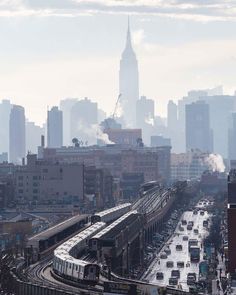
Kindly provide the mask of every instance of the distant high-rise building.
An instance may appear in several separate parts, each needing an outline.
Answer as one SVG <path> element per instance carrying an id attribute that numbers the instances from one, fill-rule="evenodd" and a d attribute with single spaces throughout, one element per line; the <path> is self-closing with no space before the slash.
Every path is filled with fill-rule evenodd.
<path id="1" fill-rule="evenodd" d="M 1 137 L 0 144 L 0 152 L 8 152 L 9 150 L 9 119 L 12 106 L 12 105 L 10 102 L 10 100 L 2 100 L 2 102 L 0 104 L 0 116 L 2 124 L 0 124 L 0 139 Z"/>
<path id="2" fill-rule="evenodd" d="M 168 111 L 167 118 L 167 126 L 169 130 L 175 130 L 177 126 L 178 120 L 178 108 L 176 103 L 175 103 L 171 100 L 169 100 L 167 108 L 168 108 L 167 113 Z"/>
<path id="3" fill-rule="evenodd" d="M 185 111 L 186 118 L 185 122 L 186 124 L 185 128 L 186 132 L 186 151 L 193 149 L 198 149 L 204 152 L 210 152 L 213 150 L 212 145 L 213 139 L 212 132 L 210 128 L 209 109 L 209 105 L 202 101 L 198 101 L 188 105 L 186 105 L 186 113 Z"/>
<path id="4" fill-rule="evenodd" d="M 144 143 L 148 145 L 150 144 L 150 136 L 154 134 L 153 125 L 154 127 L 154 120 L 155 116 L 154 111 L 155 107 L 154 100 L 150 99 L 148 99 L 144 96 L 140 96 L 142 97 L 138 101 L 137 99 L 136 108 L 136 123 L 137 127 L 142 129 L 143 139 Z"/>
<path id="5" fill-rule="evenodd" d="M 33 122 L 26 121 L 26 150 L 32 153 L 37 153 L 38 147 L 39 145 L 40 147 L 41 140 L 41 136 L 44 135 L 45 135 L 45 131 L 43 127 L 38 126 Z"/>
<path id="6" fill-rule="evenodd" d="M 180 139 L 182 138 L 184 134 L 182 128 L 181 130 L 178 118 L 178 108 L 176 103 L 175 103 L 171 100 L 169 100 L 167 108 L 167 133 L 169 138 L 170 136 L 172 145 L 172 150 L 175 152 L 181 152 L 181 147 L 183 144 L 182 140 Z"/>
<path id="7" fill-rule="evenodd" d="M 129 23 L 128 28 L 127 34 L 126 45 L 124 50 L 122 54 L 122 57 L 120 61 L 119 80 L 119 93 L 122 95 L 120 100 L 123 114 L 122 114 L 124 122 L 126 126 L 124 127 L 136 127 L 136 103 L 139 97 L 139 81 L 138 64 L 135 53 L 132 47 L 131 37 Z"/>
<path id="8" fill-rule="evenodd" d="M 71 138 L 78 138 L 82 145 L 85 144 L 95 144 L 97 141 L 97 137 L 98 129 L 101 128 L 97 125 L 98 121 L 98 110 L 97 103 L 93 102 L 89 99 L 87 97 L 82 100 L 77 101 L 73 106 L 71 109 L 71 122 L 70 126 L 71 134 Z"/>
<path id="9" fill-rule="evenodd" d="M 63 145 L 63 118 L 62 111 L 59 110 L 58 107 L 54 106 L 48 111 L 47 116 L 47 146 L 55 148 L 60 147 Z"/>
<path id="10" fill-rule="evenodd" d="M 136 109 L 136 114 L 137 120 L 136 118 L 137 126 L 140 128 L 142 128 L 144 122 L 145 123 L 154 124 L 153 119 L 154 121 L 154 109 L 155 105 L 154 104 L 154 100 L 150 99 L 147 99 L 146 96 L 141 96 L 139 100 L 137 100 Z"/>
<path id="11" fill-rule="evenodd" d="M 151 147 L 156 147 L 167 146 L 171 146 L 171 140 L 170 138 L 166 138 L 162 136 L 158 135 L 160 136 L 151 136 Z"/>
<path id="12" fill-rule="evenodd" d="M 227 144 L 228 142 L 228 131 L 230 127 L 230 119 L 232 112 L 236 112 L 236 96 L 224 95 L 218 95 L 214 96 L 207 96 L 202 98 L 209 106 L 210 121 L 210 125 L 213 131 L 214 136 L 213 143 L 214 148 L 214 152 L 219 154 L 226 159 L 228 156 L 228 148 Z"/>
<path id="13" fill-rule="evenodd" d="M 60 109 L 63 113 L 63 145 L 66 146 L 71 145 L 72 143 L 71 132 L 70 132 L 71 114 L 71 109 L 73 106 L 77 101 L 77 99 L 75 98 L 66 98 L 68 99 L 61 100 L 60 103 Z"/>
<path id="14" fill-rule="evenodd" d="M 231 122 L 231 128 L 229 129 L 228 138 L 228 159 L 231 160 L 236 160 L 236 113 L 232 113 Z"/>
<path id="15" fill-rule="evenodd" d="M 11 110 L 9 124 L 9 154 L 10 162 L 14 163 L 19 164 L 25 156 L 25 146 L 26 142 L 25 137 L 25 111 L 23 107 L 18 105 L 13 105 L 12 109 Z"/>

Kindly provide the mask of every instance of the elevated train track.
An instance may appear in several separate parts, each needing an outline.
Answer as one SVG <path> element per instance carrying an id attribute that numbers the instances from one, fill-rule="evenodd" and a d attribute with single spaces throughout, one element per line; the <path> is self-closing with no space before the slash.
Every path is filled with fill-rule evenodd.
<path id="1" fill-rule="evenodd" d="M 96 214 L 92 221 L 92 223 L 106 220 L 108 224 L 113 220 L 118 218 L 130 210 L 137 210 L 137 212 L 145 217 L 146 222 L 144 222 L 147 233 L 151 235 L 157 228 L 157 224 L 163 219 L 170 209 L 175 201 L 178 191 L 181 191 L 182 187 L 178 185 L 176 185 L 169 189 L 164 189 L 157 186 L 145 193 L 142 198 L 137 201 L 131 206 L 131 204 L 126 204 L 104 211 L 105 213 Z M 71 290 L 72 293 L 77 294 L 102 294 L 103 287 L 102 284 L 97 282 L 94 286 L 88 286 L 76 281 L 71 281 L 68 276 L 61 276 L 54 272 L 49 271 L 52 263 L 52 257 L 48 257 L 39 263 L 28 269 L 26 274 L 29 281 L 46 286 L 56 288 L 63 290 Z M 111 274 L 113 280 L 129 283 L 140 284 L 146 284 L 146 283 L 138 281 L 126 279 L 113 274 Z M 86 253 L 79 259 L 93 264 L 98 263 L 94 256 Z M 166 287 L 163 294 L 190 294 L 186 292 L 172 288 Z M 118 232 L 113 230 L 115 237 L 120 230 Z M 102 273 L 106 274 L 107 273 L 102 270 Z M 101 265 L 102 260 L 99 263 L 100 267 Z"/>

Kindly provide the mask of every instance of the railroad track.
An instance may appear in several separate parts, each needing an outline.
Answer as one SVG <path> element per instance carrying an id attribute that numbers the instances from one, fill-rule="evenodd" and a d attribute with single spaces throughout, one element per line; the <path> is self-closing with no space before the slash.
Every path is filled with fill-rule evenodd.
<path id="1" fill-rule="evenodd" d="M 47 257 L 47 258 L 40 262 L 28 268 L 26 272 L 27 277 L 29 281 L 35 284 L 51 288 L 53 288 L 68 292 L 69 291 L 73 293 L 74 294 L 91 294 L 95 295 L 102 294 L 104 289 L 100 286 L 94 287 L 86 285 L 81 284 L 64 278 L 62 278 L 55 274 L 50 270 L 51 271 L 48 271 L 52 263 L 52 259 L 51 257 Z M 46 275 L 46 271 L 47 269 L 47 273 Z"/>

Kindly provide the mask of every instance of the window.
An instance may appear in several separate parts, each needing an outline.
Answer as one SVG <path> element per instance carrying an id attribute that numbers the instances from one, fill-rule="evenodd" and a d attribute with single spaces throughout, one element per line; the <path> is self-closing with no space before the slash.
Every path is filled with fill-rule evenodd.
<path id="1" fill-rule="evenodd" d="M 37 180 L 39 178 L 37 176 L 33 176 L 33 180 Z"/>
<path id="2" fill-rule="evenodd" d="M 23 176 L 18 176 L 18 180 L 23 180 Z"/>
<path id="3" fill-rule="evenodd" d="M 38 190 L 37 189 L 33 189 L 33 193 L 38 193 Z"/>
<path id="4" fill-rule="evenodd" d="M 19 183 L 18 184 L 19 187 L 23 187 L 23 183 L 21 182 Z"/>
<path id="5" fill-rule="evenodd" d="M 43 169 L 43 172 L 46 173 L 48 172 L 48 169 Z"/>
<path id="6" fill-rule="evenodd" d="M 19 189 L 18 192 L 18 193 L 22 194 L 20 193 L 23 193 L 23 189 Z"/>

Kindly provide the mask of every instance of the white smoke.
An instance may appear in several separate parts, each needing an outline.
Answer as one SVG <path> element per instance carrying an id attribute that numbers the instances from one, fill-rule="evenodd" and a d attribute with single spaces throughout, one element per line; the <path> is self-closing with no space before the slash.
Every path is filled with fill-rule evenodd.
<path id="1" fill-rule="evenodd" d="M 225 167 L 222 156 L 218 154 L 212 154 L 214 153 L 210 154 L 209 155 L 209 156 L 205 158 L 205 162 L 209 167 L 210 170 L 214 172 L 223 172 L 225 171 Z"/>
<path id="2" fill-rule="evenodd" d="M 114 144 L 113 142 L 109 140 L 108 135 L 102 131 L 101 126 L 97 124 L 93 124 L 89 125 L 80 120 L 77 124 L 77 135 L 76 135 L 80 141 L 81 144 L 81 142 L 86 145 L 89 144 L 89 145 L 96 144 L 97 142 L 97 140 L 101 140 L 105 143 L 103 144 Z M 82 142 L 81 140 L 82 138 Z"/>
<path id="3" fill-rule="evenodd" d="M 145 119 L 145 123 L 149 124 L 153 126 L 154 124 L 154 119 L 150 117 Z"/>
<path id="4" fill-rule="evenodd" d="M 95 124 L 93 125 L 92 126 L 92 130 L 96 130 L 96 138 L 103 141 L 106 144 L 113 144 L 115 143 L 110 140 L 109 139 L 108 134 L 104 133 L 103 132 L 100 125 L 96 124 Z"/>

